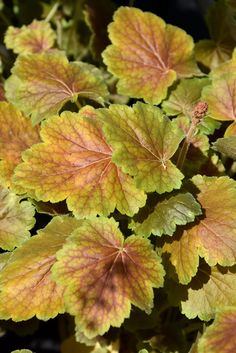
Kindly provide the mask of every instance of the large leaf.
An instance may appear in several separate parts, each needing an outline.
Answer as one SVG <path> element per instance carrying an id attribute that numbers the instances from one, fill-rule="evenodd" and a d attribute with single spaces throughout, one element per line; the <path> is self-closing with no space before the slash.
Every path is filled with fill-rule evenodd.
<path id="1" fill-rule="evenodd" d="M 21 161 L 21 153 L 35 143 L 39 142 L 40 139 L 39 136 L 38 128 L 33 128 L 31 122 L 19 111 L 10 104 L 5 102 L 1 102 L 0 105 L 0 171 L 0 179 L 2 184 L 6 186 L 13 186 L 12 177 L 15 168 Z"/>
<path id="2" fill-rule="evenodd" d="M 86 221 L 74 232 L 69 241 L 58 254 L 58 261 L 54 266 L 53 271 L 55 280 L 66 286 L 65 297 L 66 307 L 71 314 L 76 316 L 76 323 L 81 331 L 88 337 L 93 337 L 98 334 L 102 335 L 109 329 L 110 325 L 117 327 L 121 325 L 124 319 L 130 315 L 131 303 L 150 314 L 153 304 L 153 292 L 152 287 L 160 287 L 163 283 L 164 270 L 156 253 L 152 249 L 150 242 L 146 239 L 135 236 L 131 236 L 124 240 L 123 236 L 118 228 L 118 224 L 112 219 L 102 218 L 94 218 Z"/>
<path id="3" fill-rule="evenodd" d="M 7 99 L 27 115 L 31 115 L 34 124 L 45 118 L 58 112 L 67 101 L 76 101 L 79 96 L 86 97 L 96 101 L 102 105 L 108 93 L 100 71 L 92 65 L 80 62 L 75 62 L 69 63 L 65 55 L 60 52 L 54 52 L 50 53 L 21 55 L 17 59 L 12 70 L 12 76 L 6 82 L 5 86 Z"/>
<path id="4" fill-rule="evenodd" d="M 236 328 L 236 311 L 235 307 L 233 307 L 222 311 L 222 312 L 217 313 L 213 324 L 207 327 L 204 333 L 199 342 L 199 353 L 236 353 L 236 338 L 235 334 Z"/>
<path id="5" fill-rule="evenodd" d="M 154 210 L 145 220 L 142 224 L 138 223 L 134 223 L 131 228 L 139 235 L 148 237 L 152 234 L 159 236 L 165 234 L 171 236 L 175 231 L 177 225 L 184 225 L 190 222 L 194 221 L 194 217 L 201 214 L 201 208 L 194 198 L 190 193 L 186 193 L 182 194 L 179 194 L 161 202 L 157 204 Z"/>
<path id="6" fill-rule="evenodd" d="M 20 28 L 17 28 L 12 26 L 8 27 L 4 40 L 7 48 L 12 49 L 15 53 L 19 54 L 23 54 L 43 52 L 49 50 L 53 46 L 56 36 L 49 23 L 41 21 L 34 20 L 32 23 L 26 26 L 25 25 Z"/>
<path id="7" fill-rule="evenodd" d="M 105 137 L 109 143 L 113 148 L 113 160 L 124 172 L 134 176 L 137 186 L 148 192 L 155 191 L 159 193 L 169 192 L 176 188 L 180 188 L 183 175 L 170 160 L 176 151 L 184 135 L 182 131 L 162 113 L 160 109 L 156 107 L 138 102 L 132 108 L 124 105 L 111 105 L 109 109 L 99 109 L 100 115 L 105 123 L 104 128 Z"/>
<path id="8" fill-rule="evenodd" d="M 29 230 L 34 226 L 35 222 L 34 215 L 35 211 L 33 205 L 28 201 L 21 201 L 21 198 L 8 190 L 3 188 L 0 185 L 0 248 L 7 250 L 11 250 L 15 247 L 20 245 L 30 237 L 30 233 Z"/>
<path id="9" fill-rule="evenodd" d="M 79 221 L 74 218 L 65 216 L 66 217 L 56 217 L 43 229 L 39 231 L 37 235 L 31 238 L 20 247 L 15 250 L 0 274 L 0 319 L 11 319 L 15 321 L 27 320 L 31 318 L 35 315 L 42 320 L 47 320 L 65 311 L 63 297 L 64 287 L 56 284 L 51 277 L 51 269 L 56 260 L 56 253 L 63 245 L 68 237 L 74 230 L 79 225 Z"/>
<path id="10" fill-rule="evenodd" d="M 189 77 L 200 73 L 193 58 L 193 39 L 181 29 L 171 25 L 167 25 L 162 19 L 155 15 L 150 13 L 146 13 L 136 8 L 120 7 L 115 13 L 114 18 L 114 22 L 109 25 L 108 30 L 112 45 L 107 48 L 103 54 L 104 61 L 110 71 L 120 79 L 118 85 L 118 92 L 136 98 L 144 98 L 145 101 L 154 104 L 159 104 L 166 96 L 168 87 L 179 77 Z"/>
<path id="11" fill-rule="evenodd" d="M 124 214 L 132 215 L 138 211 L 139 207 L 145 206 L 146 196 L 143 191 L 137 189 L 131 177 L 125 174 L 111 162 L 112 150 L 105 141 L 94 109 L 85 108 L 79 113 L 64 112 L 61 116 L 55 116 L 45 122 L 42 128 L 41 133 L 43 143 L 34 146 L 23 154 L 24 162 L 18 166 L 15 172 L 15 181 L 23 187 L 34 192 L 40 200 L 45 201 L 57 202 L 67 198 L 68 207 L 79 217 L 100 214 L 107 215 L 117 207 L 120 212 Z"/>

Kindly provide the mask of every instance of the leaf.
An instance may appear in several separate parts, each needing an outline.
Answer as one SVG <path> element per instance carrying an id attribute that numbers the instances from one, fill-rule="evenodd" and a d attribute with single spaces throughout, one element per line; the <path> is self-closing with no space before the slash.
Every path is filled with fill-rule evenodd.
<path id="1" fill-rule="evenodd" d="M 236 160 L 236 136 L 229 136 L 231 137 L 220 138 L 213 144 L 213 148 L 219 152 L 235 160 Z"/>
<path id="2" fill-rule="evenodd" d="M 216 312 L 228 306 L 236 306 L 236 297 L 234 294 L 236 290 L 236 267 L 222 269 L 215 267 L 210 268 L 201 266 L 198 274 L 188 286 L 188 295 L 187 299 L 183 300 L 181 304 L 182 308 L 182 313 L 186 315 L 190 320 L 198 316 L 201 320 L 208 321 L 215 317 Z"/>
<path id="3" fill-rule="evenodd" d="M 200 191 L 197 196 L 197 200 L 202 207 L 204 216 L 200 217 L 197 223 L 191 228 L 173 237 L 170 243 L 166 243 L 163 247 L 163 252 L 170 252 L 170 260 L 176 270 L 180 283 L 187 284 L 196 273 L 199 261 L 198 256 L 203 257 L 210 266 L 214 266 L 218 264 L 225 266 L 235 265 L 236 256 L 236 182 L 228 177 L 208 177 L 197 175 L 192 180 L 195 185 Z M 222 194 L 218 190 L 223 190 Z"/>
<path id="4" fill-rule="evenodd" d="M 162 107 L 169 116 L 183 114 L 187 116 L 187 117 L 191 117 L 194 108 L 197 103 L 200 99 L 202 90 L 209 82 L 209 78 L 194 78 L 190 79 L 182 79 L 177 86 L 171 93 L 167 100 L 162 103 Z"/>
<path id="5" fill-rule="evenodd" d="M 36 194 L 37 198 L 43 201 L 59 202 L 67 198 L 67 203 L 69 210 L 73 211 L 78 217 L 83 217 L 100 214 L 107 215 L 114 211 L 115 207 L 123 214 L 132 215 L 138 212 L 139 208 L 145 206 L 146 196 L 143 191 L 137 189 L 131 177 L 125 174 L 111 162 L 112 150 L 105 141 L 94 109 L 86 107 L 80 111 L 80 114 L 68 112 L 61 113 L 61 116 L 55 116 L 45 122 L 41 130 L 41 135 L 43 143 L 35 145 L 30 149 L 24 153 L 23 158 L 24 162 L 18 166 L 15 172 L 15 182 L 19 185 Z"/>
<path id="6" fill-rule="evenodd" d="M 161 18 L 151 13 L 143 12 L 137 8 L 121 7 L 114 13 L 114 22 L 110 24 L 108 28 L 109 34 L 112 44 L 103 53 L 104 62 L 108 67 L 109 71 L 119 78 L 118 87 L 118 93 L 124 94 L 134 98 L 143 98 L 147 103 L 158 104 L 166 97 L 168 87 L 172 85 L 177 78 L 188 77 L 201 74 L 193 58 L 193 40 L 186 32 L 179 28 L 171 25 L 167 25 Z"/>
<path id="7" fill-rule="evenodd" d="M 233 74 L 236 68 L 236 50 L 234 50 L 232 55 L 232 59 L 226 61 L 217 67 L 215 68 L 210 72 L 210 76 L 213 80 L 221 77 L 222 74 L 223 76 L 232 72 Z"/>
<path id="8" fill-rule="evenodd" d="M 207 328 L 199 342 L 199 353 L 234 353 L 236 350 L 236 339 L 234 333 L 236 329 L 236 313 L 235 306 L 231 308 L 225 309 L 221 312 L 217 313 L 214 322 L 209 326 Z"/>
<path id="9" fill-rule="evenodd" d="M 28 201 L 21 201 L 21 197 L 18 196 L 12 192 L 7 189 L 5 189 L 0 186 L 0 247 L 5 250 L 11 250 L 15 247 L 19 246 L 31 236 L 29 230 L 34 226 L 35 222 L 34 215 L 35 211 L 33 205 Z"/>
<path id="10" fill-rule="evenodd" d="M 15 167 L 21 162 L 21 153 L 32 145 L 40 141 L 39 133 L 37 127 L 32 127 L 31 123 L 23 114 L 10 104 L 6 102 L 0 102 L 0 171 L 0 176 L 1 184 L 7 187 L 13 187 L 14 183 L 12 179 Z"/>
<path id="11" fill-rule="evenodd" d="M 9 26 L 5 35 L 4 41 L 7 48 L 13 50 L 17 54 L 23 54 L 38 53 L 48 51 L 54 44 L 56 37 L 55 33 L 52 29 L 49 23 L 44 21 L 40 21 L 34 20 L 31 24 L 27 25 L 23 25 L 20 29 L 12 26 Z"/>
<path id="12" fill-rule="evenodd" d="M 180 188 L 183 175 L 170 160 L 176 151 L 184 135 L 179 128 L 164 115 L 159 108 L 138 102 L 132 108 L 124 105 L 112 105 L 107 109 L 99 109 L 100 115 L 105 124 L 104 129 L 105 136 L 108 142 L 113 148 L 113 156 L 112 160 L 125 172 L 133 176 L 138 187 L 148 192 L 156 191 L 160 193 L 168 192 Z"/>
<path id="13" fill-rule="evenodd" d="M 69 63 L 65 55 L 60 52 L 51 52 L 51 53 L 20 55 L 17 59 L 12 70 L 12 75 L 6 82 L 5 86 L 7 99 L 27 115 L 31 115 L 32 121 L 35 124 L 45 118 L 58 112 L 66 102 L 71 101 L 75 102 L 80 97 L 84 97 L 89 98 L 101 104 L 103 104 L 108 92 L 100 71 L 92 65 L 81 62 L 73 62 Z"/>
<path id="14" fill-rule="evenodd" d="M 21 349 L 23 350 L 15 350 L 10 353 L 34 353 L 30 350 L 26 349 Z"/>
<path id="15" fill-rule="evenodd" d="M 131 236 L 124 240 L 123 236 L 118 228 L 118 224 L 111 218 L 94 218 L 89 220 L 83 221 L 82 225 L 73 234 L 69 241 L 58 254 L 58 262 L 54 265 L 53 272 L 56 281 L 66 286 L 65 301 L 67 309 L 71 314 L 76 316 L 76 324 L 85 335 L 91 338 L 98 334 L 102 335 L 109 329 L 110 325 L 118 327 L 122 324 L 123 320 L 129 316 L 131 308 L 131 303 L 150 314 L 153 304 L 153 292 L 152 287 L 162 287 L 164 271 L 159 258 L 148 240 L 135 236 Z"/>
<path id="16" fill-rule="evenodd" d="M 14 321 L 28 320 L 35 315 L 38 319 L 47 320 L 54 317 L 59 313 L 64 313 L 64 301 L 63 299 L 64 287 L 55 283 L 51 278 L 51 269 L 56 260 L 56 252 L 63 246 L 68 236 L 79 226 L 79 221 L 71 217 L 65 216 L 63 217 L 54 217 L 50 223 L 43 229 L 38 231 L 38 234 L 27 241 L 20 247 L 14 251 L 7 264 L 0 273 L 0 318 L 5 320 L 10 318 Z"/>
<path id="17" fill-rule="evenodd" d="M 165 234 L 170 236 L 174 233 L 176 229 L 176 225 L 184 225 L 190 222 L 193 222 L 195 217 L 196 216 L 201 214 L 201 208 L 194 198 L 190 193 L 186 193 L 182 194 L 179 194 L 168 199 L 158 203 L 153 212 L 147 217 L 142 224 L 138 223 L 133 223 L 132 228 L 136 234 L 148 237 L 152 234 L 159 236 Z"/>

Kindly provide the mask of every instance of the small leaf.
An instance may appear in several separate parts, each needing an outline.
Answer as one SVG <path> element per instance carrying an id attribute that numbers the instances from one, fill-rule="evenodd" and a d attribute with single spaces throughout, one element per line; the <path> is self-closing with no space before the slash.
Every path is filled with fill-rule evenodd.
<path id="1" fill-rule="evenodd" d="M 69 63 L 65 55 L 60 52 L 52 52 L 50 53 L 21 55 L 17 59 L 12 70 L 12 76 L 5 82 L 6 93 L 7 99 L 27 115 L 31 115 L 32 121 L 35 124 L 45 118 L 58 112 L 67 101 L 76 101 L 79 96 L 89 98 L 103 104 L 108 92 L 100 71 L 93 66 L 82 62 L 75 62 Z"/>
<path id="2" fill-rule="evenodd" d="M 201 214 L 201 208 L 194 198 L 189 192 L 184 194 L 179 194 L 161 202 L 157 204 L 154 210 L 142 224 L 136 223 L 132 224 L 132 229 L 139 235 L 148 237 L 152 234 L 159 236 L 165 234 L 170 236 L 174 233 L 176 229 L 176 225 L 184 225 L 190 222 L 194 221 L 194 217 Z"/>
<path id="3" fill-rule="evenodd" d="M 201 338 L 199 342 L 199 353 L 236 353 L 236 338 L 234 333 L 236 330 L 236 311 L 235 307 L 224 309 L 224 310 L 216 314 L 216 318 L 212 324 L 206 328 L 206 330 Z"/>
<path id="4" fill-rule="evenodd" d="M 54 44 L 56 36 L 49 23 L 44 21 L 40 21 L 34 20 L 32 23 L 26 26 L 25 25 L 20 28 L 12 27 L 14 26 L 9 26 L 5 35 L 4 41 L 8 49 L 12 49 L 16 54 L 26 54 L 44 52 L 50 49 Z"/>
<path id="5" fill-rule="evenodd" d="M 28 201 L 21 201 L 21 198 L 8 190 L 3 188 L 0 185 L 0 247 L 5 250 L 11 250 L 15 247 L 20 245 L 30 237 L 30 233 L 29 230 L 34 226 L 35 222 L 34 215 L 35 211 L 33 205 Z"/>
<path id="6" fill-rule="evenodd" d="M 115 210 L 115 206 L 123 214 L 132 215 L 138 212 L 139 208 L 145 206 L 146 196 L 143 191 L 136 188 L 134 182 L 130 176 L 125 174 L 111 161 L 112 151 L 109 145 L 105 142 L 99 122 L 96 118 L 96 110 L 91 108 L 86 107 L 78 113 L 64 112 L 59 116 L 55 116 L 44 122 L 41 132 L 43 143 L 35 145 L 30 149 L 24 153 L 23 158 L 24 162 L 18 166 L 15 172 L 15 182 L 26 189 L 30 192 L 35 192 L 37 198 L 43 201 L 59 202 L 67 198 L 67 202 L 68 208 L 74 212 L 78 217 L 83 217 L 100 214 L 107 215 Z"/>
<path id="7" fill-rule="evenodd" d="M 30 350 L 26 349 L 21 349 L 23 350 L 15 350 L 10 353 L 34 353 Z"/>
<path id="8" fill-rule="evenodd" d="M 162 113 L 160 109 L 156 107 L 138 102 L 132 108 L 124 105 L 111 105 L 109 109 L 99 109 L 100 115 L 104 122 L 104 130 L 105 136 L 108 142 L 113 148 L 113 156 L 112 160 L 125 172 L 133 176 L 138 187 L 148 192 L 156 191 L 160 193 L 168 192 L 180 188 L 183 175 L 170 160 L 176 151 L 184 135 L 182 131 Z"/>
<path id="9" fill-rule="evenodd" d="M 131 236 L 124 240 L 123 236 L 118 228 L 118 224 L 112 218 L 94 218 L 90 220 L 83 221 L 82 225 L 73 234 L 69 241 L 58 254 L 58 260 L 53 269 L 54 277 L 57 282 L 66 286 L 65 301 L 67 309 L 71 314 L 76 316 L 76 324 L 85 335 L 91 338 L 97 335 L 102 335 L 109 329 L 110 325 L 118 327 L 122 324 L 123 320 L 129 316 L 131 308 L 131 303 L 150 314 L 153 304 L 153 287 L 162 287 L 164 271 L 159 258 L 147 239 L 135 236 Z"/>
<path id="10" fill-rule="evenodd" d="M 51 278 L 51 268 L 56 260 L 56 252 L 62 247 L 65 242 L 67 237 L 78 227 L 79 221 L 71 217 L 63 216 L 65 217 L 56 217 L 43 229 L 38 231 L 38 235 L 32 237 L 20 247 L 14 251 L 6 265 L 0 273 L 0 319 L 11 319 L 15 321 L 27 320 L 36 315 L 37 319 L 46 320 L 64 312 L 64 299 L 63 301 L 64 286 L 57 285 Z"/>
<path id="11" fill-rule="evenodd" d="M 37 127 L 32 127 L 31 122 L 18 110 L 8 103 L 4 102 L 0 102 L 0 170 L 0 179 L 2 184 L 7 187 L 13 187 L 14 183 L 12 179 L 15 167 L 21 162 L 21 153 L 32 145 L 40 141 L 39 133 Z"/>
<path id="12" fill-rule="evenodd" d="M 236 136 L 229 136 L 231 137 L 220 138 L 213 144 L 213 148 L 219 152 L 235 160 L 236 160 Z"/>
<path id="13" fill-rule="evenodd" d="M 168 87 L 172 85 L 177 78 L 188 77 L 201 74 L 193 58 L 193 40 L 186 32 L 179 28 L 171 25 L 167 25 L 161 18 L 151 13 L 143 12 L 137 8 L 121 7 L 114 13 L 114 22 L 110 24 L 108 28 L 109 34 L 112 44 L 103 53 L 103 59 L 109 71 L 119 78 L 118 87 L 118 92 L 125 95 L 135 98 L 143 98 L 147 103 L 158 104 L 166 97 Z"/>

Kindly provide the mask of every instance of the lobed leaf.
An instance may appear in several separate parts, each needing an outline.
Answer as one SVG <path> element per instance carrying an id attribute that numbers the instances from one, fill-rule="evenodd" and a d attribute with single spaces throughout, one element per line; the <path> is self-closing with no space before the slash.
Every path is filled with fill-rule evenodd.
<path id="1" fill-rule="evenodd" d="M 49 23 L 44 21 L 40 21 L 34 20 L 30 25 L 24 25 L 20 28 L 9 26 L 6 32 L 4 39 L 5 44 L 8 49 L 12 49 L 16 54 L 27 54 L 44 52 L 49 50 L 54 44 L 56 38 L 56 34 L 52 29 Z"/>
<path id="2" fill-rule="evenodd" d="M 15 247 L 19 246 L 31 236 L 29 230 L 34 226 L 35 222 L 34 216 L 35 210 L 31 203 L 28 201 L 21 201 L 21 197 L 12 192 L 7 189 L 5 189 L 0 186 L 0 247 L 5 250 L 11 250 Z"/>
<path id="3" fill-rule="evenodd" d="M 188 77 L 201 74 L 197 67 L 193 57 L 193 40 L 186 32 L 179 28 L 171 25 L 167 25 L 161 18 L 151 13 L 143 12 L 137 8 L 121 7 L 114 13 L 114 21 L 108 27 L 109 34 L 112 44 L 103 53 L 103 59 L 109 71 L 119 78 L 118 86 L 118 92 L 125 95 L 135 98 L 143 98 L 147 103 L 158 104 L 166 97 L 168 87 L 172 85 L 177 78 Z"/>
<path id="4" fill-rule="evenodd" d="M 132 228 L 138 235 L 149 237 L 152 234 L 160 236 L 164 234 L 172 236 L 176 229 L 176 225 L 184 225 L 190 222 L 193 222 L 195 217 L 196 216 L 201 214 L 201 208 L 194 198 L 190 193 L 185 193 L 183 194 L 179 194 L 168 199 L 158 203 L 153 212 L 147 217 L 142 224 L 138 223 L 133 223 Z"/>
<path id="5" fill-rule="evenodd" d="M 153 292 L 152 287 L 162 287 L 164 271 L 159 258 L 148 240 L 137 236 L 131 236 L 124 240 L 123 236 L 118 228 L 118 224 L 111 218 L 94 218 L 89 220 L 83 221 L 82 225 L 74 232 L 69 241 L 58 254 L 58 261 L 53 268 L 54 277 L 57 282 L 66 286 L 65 301 L 67 309 L 71 314 L 76 316 L 76 323 L 79 328 L 88 338 L 103 334 L 112 326 L 119 327 L 125 318 L 129 316 L 131 308 L 131 303 L 150 314 L 153 304 Z"/>
<path id="6" fill-rule="evenodd" d="M 156 191 L 160 193 L 168 192 L 180 188 L 183 175 L 170 160 L 176 151 L 180 143 L 184 136 L 183 132 L 161 112 L 160 108 L 138 102 L 132 108 L 124 105 L 112 105 L 107 109 L 99 109 L 99 114 L 104 122 L 104 131 L 106 139 L 113 149 L 113 156 L 112 160 L 125 172 L 133 176 L 138 187 L 148 192 Z"/>
<path id="7" fill-rule="evenodd" d="M 145 205 L 146 197 L 143 191 L 136 188 L 134 182 L 131 177 L 125 174 L 111 161 L 112 151 L 109 145 L 105 142 L 99 122 L 96 118 L 96 110 L 86 107 L 78 113 L 64 112 L 59 116 L 55 116 L 44 123 L 41 132 L 43 143 L 35 145 L 30 149 L 24 153 L 23 158 L 24 162 L 18 166 L 15 172 L 15 182 L 29 191 L 33 191 L 40 200 L 45 201 L 58 202 L 67 198 L 68 208 L 74 212 L 78 217 L 82 217 L 99 214 L 107 215 L 114 211 L 115 207 L 123 214 L 132 215 Z"/>
<path id="8" fill-rule="evenodd" d="M 20 247 L 15 250 L 5 266 L 0 273 L 0 319 L 11 319 L 15 321 L 27 320 L 31 318 L 35 315 L 38 319 L 47 320 L 57 315 L 64 312 L 64 302 L 63 295 L 65 286 L 56 284 L 51 277 L 51 269 L 56 260 L 56 252 L 61 249 L 67 238 L 79 225 L 79 221 L 71 217 L 66 216 L 62 217 L 54 217 L 50 223 L 43 229 L 38 231 L 38 234 L 27 241 Z"/>
<path id="9" fill-rule="evenodd" d="M 228 137 L 216 139 L 218 140 L 213 144 L 213 148 L 219 152 L 235 160 L 236 160 L 236 136 L 230 136 Z"/>
<path id="10" fill-rule="evenodd" d="M 60 52 L 45 53 L 22 55 L 18 57 L 12 70 L 12 74 L 5 84 L 6 94 L 7 99 L 27 115 L 31 115 L 32 122 L 35 124 L 45 118 L 57 113 L 63 106 L 66 102 L 71 101 L 75 102 L 80 96 L 92 99 L 100 104 L 103 104 L 108 92 L 100 71 L 92 65 L 81 62 L 73 62 L 69 63 L 65 55 Z"/>
<path id="11" fill-rule="evenodd" d="M 234 353 L 236 350 L 236 338 L 234 334 L 236 327 L 236 312 L 235 307 L 231 307 L 233 308 L 228 308 L 216 314 L 216 317 L 214 321 L 211 325 L 207 327 L 204 333 L 199 342 L 199 353 Z"/>
<path id="12" fill-rule="evenodd" d="M 31 123 L 23 114 L 10 104 L 6 102 L 0 102 L 0 170 L 0 178 L 1 182 L 4 186 L 11 187 L 15 186 L 12 180 L 13 173 L 15 168 L 21 161 L 21 153 L 32 145 L 40 141 L 39 132 L 37 127 L 32 127 Z"/>

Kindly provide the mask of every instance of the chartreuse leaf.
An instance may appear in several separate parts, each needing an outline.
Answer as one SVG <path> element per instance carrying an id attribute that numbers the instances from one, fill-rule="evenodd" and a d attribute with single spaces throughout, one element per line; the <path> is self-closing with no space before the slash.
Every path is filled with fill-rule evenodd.
<path id="1" fill-rule="evenodd" d="M 119 327 L 125 318 L 130 315 L 131 303 L 150 314 L 153 304 L 153 292 L 152 287 L 162 287 L 164 271 L 159 258 L 148 240 L 137 236 L 131 236 L 124 240 L 123 236 L 118 228 L 118 224 L 111 218 L 93 218 L 83 221 L 82 225 L 74 232 L 67 243 L 57 255 L 58 261 L 53 267 L 53 276 L 56 281 L 66 287 L 65 292 L 65 304 L 68 311 L 75 316 L 76 324 L 85 335 L 91 338 L 97 335 L 102 335 L 112 326 Z"/>
<path id="2" fill-rule="evenodd" d="M 187 291 L 187 298 L 183 299 L 181 303 L 182 311 L 190 320 L 198 316 L 201 320 L 208 321 L 215 317 L 216 311 L 222 310 L 228 306 L 236 306 L 236 267 L 226 268 L 221 268 L 215 267 L 209 268 L 206 266 L 201 266 L 197 275 L 188 286 Z"/>
<path id="3" fill-rule="evenodd" d="M 203 210 L 204 217 L 201 217 L 195 225 L 181 234 L 177 234 L 170 243 L 166 243 L 163 247 L 163 252 L 167 251 L 171 254 L 170 259 L 176 270 L 180 283 L 186 284 L 190 282 L 192 276 L 196 275 L 199 261 L 199 256 L 203 257 L 207 263 L 211 266 L 218 264 L 225 266 L 235 265 L 236 256 L 236 182 L 228 177 L 207 177 L 198 175 L 192 178 L 193 182 L 200 191 L 197 198 Z M 223 190 L 222 194 L 218 190 Z"/>
<path id="4" fill-rule="evenodd" d="M 34 226 L 35 222 L 34 216 L 35 210 L 31 203 L 28 201 L 21 201 L 21 198 L 12 192 L 7 189 L 5 189 L 0 186 L 0 247 L 5 250 L 11 250 L 15 247 L 20 245 L 30 237 L 30 233 L 29 230 Z"/>
<path id="5" fill-rule="evenodd" d="M 124 172 L 134 176 L 137 186 L 148 192 L 156 191 L 160 193 L 168 192 L 180 188 L 183 175 L 170 160 L 176 151 L 185 134 L 172 122 L 165 116 L 159 108 L 138 102 L 132 108 L 124 105 L 112 105 L 107 109 L 99 109 L 100 115 L 104 122 L 104 131 L 106 139 L 113 149 L 113 160 Z"/>
<path id="6" fill-rule="evenodd" d="M 34 353 L 32 351 L 27 349 L 22 349 L 24 350 L 17 350 L 10 352 L 13 353 Z"/>
<path id="7" fill-rule="evenodd" d="M 64 287 L 55 283 L 51 277 L 51 269 L 56 260 L 55 254 L 63 245 L 68 237 L 78 226 L 80 221 L 68 216 L 56 217 L 43 229 L 39 231 L 37 235 L 32 237 L 19 248 L 15 250 L 5 266 L 0 273 L 0 319 L 10 319 L 17 321 L 27 320 L 35 316 L 42 320 L 46 320 L 64 312 L 64 301 L 63 299 Z"/>
<path id="8" fill-rule="evenodd" d="M 31 123 L 23 114 L 10 104 L 6 102 L 0 102 L 0 170 L 0 176 L 1 184 L 8 187 L 13 187 L 14 184 L 12 180 L 12 176 L 15 168 L 21 161 L 21 153 L 35 143 L 40 141 L 38 129 L 37 127 L 32 127 Z"/>
<path id="9" fill-rule="evenodd" d="M 61 116 L 55 116 L 44 122 L 41 132 L 43 143 L 35 145 L 30 149 L 24 153 L 23 158 L 24 162 L 18 166 L 15 172 L 15 182 L 30 191 L 34 191 L 36 195 L 40 200 L 45 201 L 57 202 L 67 198 L 68 208 L 74 212 L 78 217 L 82 217 L 99 214 L 107 215 L 115 210 L 115 206 L 122 214 L 132 215 L 145 205 L 146 197 L 143 191 L 136 188 L 134 182 L 130 176 L 125 174 L 111 161 L 112 151 L 109 145 L 105 142 L 99 122 L 96 118 L 96 113 L 95 109 L 86 107 L 79 113 L 64 112 Z"/>
<path id="10" fill-rule="evenodd" d="M 27 115 L 31 115 L 32 121 L 34 124 L 49 116 L 58 112 L 67 101 L 76 101 L 79 96 L 89 98 L 103 104 L 108 92 L 100 71 L 92 65 L 81 62 L 73 62 L 69 63 L 65 55 L 61 52 L 50 52 L 48 53 L 20 55 L 17 59 L 12 70 L 12 76 L 6 82 L 5 86 L 7 99 Z"/>
<path id="11" fill-rule="evenodd" d="M 108 28 L 109 34 L 112 44 L 103 53 L 103 59 L 109 71 L 119 78 L 118 87 L 118 92 L 135 98 L 143 98 L 147 103 L 158 104 L 166 97 L 168 87 L 179 77 L 190 77 L 200 73 L 193 58 L 193 40 L 186 32 L 179 28 L 171 25 L 167 25 L 161 18 L 151 13 L 143 12 L 137 8 L 121 7 L 114 13 L 114 22 L 110 24 Z"/>
<path id="12" fill-rule="evenodd" d="M 202 214 L 201 209 L 199 204 L 190 193 L 183 193 L 172 197 L 157 204 L 154 210 L 142 224 L 138 223 L 134 223 L 131 228 L 139 235 L 148 237 L 152 234 L 159 236 L 165 234 L 171 236 L 175 231 L 177 225 L 184 225 L 190 222 L 194 221 L 195 216 Z"/>
<path id="13" fill-rule="evenodd" d="M 236 136 L 230 136 L 228 137 L 216 139 L 218 140 L 213 144 L 213 148 L 219 152 L 235 160 L 236 160 Z"/>
<path id="14" fill-rule="evenodd" d="M 199 341 L 199 353 L 232 353 L 236 352 L 236 339 L 235 335 L 236 327 L 236 311 L 235 307 L 230 307 L 216 314 L 216 317 L 214 321 L 211 325 L 207 327 L 203 335 Z"/>
<path id="15" fill-rule="evenodd" d="M 34 20 L 31 24 L 22 26 L 21 28 L 17 28 L 12 26 L 9 26 L 5 35 L 4 41 L 8 49 L 12 49 L 16 54 L 25 54 L 43 52 L 49 50 L 54 44 L 56 36 L 49 23 L 44 21 L 40 21 Z"/>

